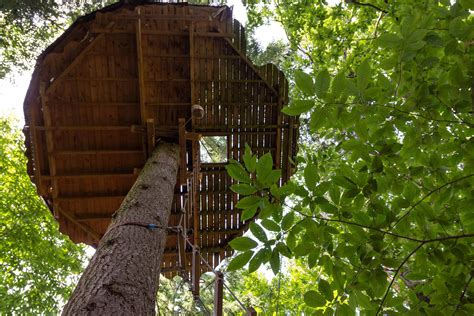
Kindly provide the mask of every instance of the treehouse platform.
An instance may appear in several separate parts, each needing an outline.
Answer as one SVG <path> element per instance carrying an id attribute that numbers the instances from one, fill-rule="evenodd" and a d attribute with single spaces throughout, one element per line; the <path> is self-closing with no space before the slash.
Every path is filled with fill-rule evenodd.
<path id="1" fill-rule="evenodd" d="M 28 172 L 38 191 L 58 221 L 60 229 L 75 242 L 97 246 L 112 218 L 132 186 L 151 151 L 160 139 L 181 144 L 180 167 L 169 226 L 185 226 L 190 236 L 188 242 L 171 230 L 167 238 L 161 270 L 165 276 L 171 277 L 181 272 L 190 273 L 193 252 L 189 242 L 199 247 L 201 254 L 210 265 L 200 264 L 201 273 L 216 267 L 227 257 L 233 254 L 227 243 L 245 231 L 250 221 L 241 221 L 241 211 L 234 207 L 240 197 L 228 188 L 233 184 L 224 167 L 229 159 L 241 161 L 246 143 L 258 156 L 271 151 L 277 168 L 282 168 L 283 182 L 292 174 L 291 158 L 296 156 L 297 119 L 283 115 L 280 110 L 288 101 L 288 84 L 282 72 L 270 64 L 260 67 L 254 66 L 247 57 L 245 32 L 240 23 L 233 19 L 231 8 L 224 6 L 201 6 L 182 4 L 143 3 L 139 5 L 118 3 L 80 18 L 39 57 L 24 104 Z M 219 137 L 224 144 L 223 161 L 210 163 L 201 160 L 199 143 L 207 137 Z"/>

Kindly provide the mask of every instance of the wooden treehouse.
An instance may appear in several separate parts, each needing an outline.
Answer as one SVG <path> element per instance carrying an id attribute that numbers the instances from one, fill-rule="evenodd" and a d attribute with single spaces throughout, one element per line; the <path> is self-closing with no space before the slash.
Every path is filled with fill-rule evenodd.
<path id="1" fill-rule="evenodd" d="M 282 168 L 284 182 L 291 174 L 290 157 L 294 157 L 296 150 L 296 120 L 282 114 L 280 110 L 288 101 L 288 84 L 282 72 L 270 64 L 260 67 L 254 66 L 247 57 L 245 31 L 227 6 L 201 6 L 182 4 L 144 3 L 137 5 L 118 3 L 80 18 L 39 57 L 24 104 L 29 175 L 60 225 L 60 230 L 76 242 L 96 246 L 106 231 L 111 219 L 133 184 L 148 155 L 160 139 L 179 143 L 181 149 L 180 168 L 169 225 L 186 227 L 189 243 L 173 231 L 168 234 L 161 269 L 167 278 L 178 274 L 190 276 L 193 265 L 193 249 L 190 244 L 198 246 L 203 257 L 213 269 L 233 253 L 227 243 L 245 231 L 249 224 L 240 219 L 240 211 L 234 207 L 239 197 L 228 188 L 233 182 L 224 167 L 228 159 L 241 160 L 246 142 L 259 155 L 271 151 L 277 168 Z M 218 163 L 200 162 L 199 140 L 208 137 L 221 137 L 226 143 L 225 160 Z M 201 263 L 199 274 L 210 270 L 210 266 Z M 203 109 L 203 118 L 191 114 Z"/>

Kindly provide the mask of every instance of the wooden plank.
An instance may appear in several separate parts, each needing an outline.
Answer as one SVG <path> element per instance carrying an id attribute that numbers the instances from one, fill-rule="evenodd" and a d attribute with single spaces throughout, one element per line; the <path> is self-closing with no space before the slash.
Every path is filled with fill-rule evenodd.
<path id="1" fill-rule="evenodd" d="M 143 137 L 143 147 L 147 155 L 151 155 L 150 146 L 147 142 L 152 140 L 148 138 L 154 135 L 148 133 L 148 126 L 147 121 L 148 117 L 146 105 L 146 91 L 143 60 L 142 27 L 142 23 L 140 18 L 137 18 L 135 26 L 136 48 L 137 59 L 138 75 L 139 101 L 140 103 L 140 112 L 141 122 L 143 126 L 146 126 L 147 138 Z M 140 17 L 140 7 L 136 7 L 135 11 L 138 17 Z"/>
<path id="2" fill-rule="evenodd" d="M 222 272 L 218 271 L 215 273 L 215 277 L 214 298 L 214 310 L 213 315 L 216 316 L 222 316 L 223 314 L 223 294 L 224 276 Z"/>
<path id="3" fill-rule="evenodd" d="M 50 176 L 55 176 L 57 171 L 56 166 L 56 158 L 51 154 L 54 150 L 54 140 L 53 133 L 47 130 L 46 135 L 46 144 L 48 159 L 49 168 L 49 172 Z M 46 82 L 40 82 L 40 96 L 43 115 L 44 123 L 47 127 L 52 125 L 52 118 L 50 110 L 47 104 L 46 87 Z M 53 178 L 51 184 L 50 193 L 52 198 L 53 204 L 53 211 L 54 215 L 58 215 L 57 214 L 58 205 L 55 203 L 55 199 L 58 195 L 59 188 L 57 180 Z M 46 177 L 40 176 L 44 179 Z"/>
<path id="4" fill-rule="evenodd" d="M 71 156 L 82 155 L 134 155 L 143 154 L 143 151 L 139 150 L 56 150 L 51 153 L 50 154 L 54 156 L 68 156 L 73 155 Z"/>
<path id="5" fill-rule="evenodd" d="M 60 73 L 48 87 L 45 91 L 45 94 L 49 94 L 55 91 L 55 90 L 58 86 L 58 82 L 59 84 L 82 60 L 89 50 L 90 50 L 95 46 L 97 42 L 104 38 L 104 34 L 100 34 L 94 38 L 74 59 L 64 70 L 64 71 Z"/>
<path id="6" fill-rule="evenodd" d="M 44 125 L 46 126 L 36 126 L 35 129 L 39 131 L 47 131 L 45 132 L 52 131 L 93 131 L 97 130 L 112 131 L 128 131 L 132 132 L 132 126 L 93 126 L 95 125 L 87 126 L 48 126 Z"/>
<path id="7" fill-rule="evenodd" d="M 149 30 L 143 30 L 142 33 L 144 35 L 157 35 L 173 37 L 179 36 L 186 37 L 188 36 L 188 32 L 184 31 L 171 31 Z M 133 34 L 135 31 L 124 29 L 110 29 L 98 27 L 93 27 L 90 29 L 91 33 L 97 33 L 101 35 L 104 34 Z M 230 33 L 210 32 L 195 32 L 195 36 L 198 37 L 221 38 L 230 39 L 234 37 L 234 34 Z"/>
<path id="8" fill-rule="evenodd" d="M 36 125 L 38 118 L 34 109 L 34 106 L 30 104 L 30 112 L 31 118 L 30 125 L 31 123 L 30 134 L 31 150 L 33 153 L 34 159 L 33 163 L 34 171 L 35 183 L 37 187 L 38 194 L 44 196 L 48 193 L 45 187 L 42 182 L 41 173 L 41 163 L 43 158 L 40 151 L 40 146 L 37 132 Z"/>
<path id="9" fill-rule="evenodd" d="M 89 101 L 91 102 L 68 101 L 70 100 L 61 101 L 51 100 L 51 101 L 47 103 L 51 106 L 65 106 L 86 107 L 126 107 L 130 106 L 131 107 L 135 107 L 139 105 L 139 103 L 137 102 L 95 102 Z"/>
<path id="10" fill-rule="evenodd" d="M 187 153 L 186 146 L 186 140 L 185 133 L 186 135 L 185 126 L 185 120 L 184 118 L 180 118 L 178 119 L 179 125 L 179 139 L 180 151 L 179 178 L 181 185 L 185 185 L 187 182 L 187 168 L 186 157 Z"/>
<path id="11" fill-rule="evenodd" d="M 148 119 L 146 120 L 147 134 L 147 156 L 149 157 L 152 153 L 155 147 L 155 141 L 156 143 L 155 134 L 155 127 L 154 120 L 152 119 Z"/>
<path id="12" fill-rule="evenodd" d="M 128 177 L 137 177 L 137 175 L 133 173 L 111 173 L 107 174 L 73 174 L 51 175 L 42 175 L 42 179 L 46 180 L 65 179 L 79 179 L 90 178 L 94 178 L 115 177 L 119 178 Z"/>

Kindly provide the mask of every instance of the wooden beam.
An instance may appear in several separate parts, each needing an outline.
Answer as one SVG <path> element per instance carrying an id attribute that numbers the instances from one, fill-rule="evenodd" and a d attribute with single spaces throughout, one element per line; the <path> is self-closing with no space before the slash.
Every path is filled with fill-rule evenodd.
<path id="1" fill-rule="evenodd" d="M 30 133 L 31 151 L 32 149 L 34 160 L 33 165 L 34 171 L 35 183 L 37 187 L 37 191 L 39 195 L 44 196 L 48 194 L 46 189 L 42 182 L 41 170 L 40 165 L 41 167 L 42 156 L 40 150 L 39 142 L 37 134 L 36 123 L 37 125 L 38 118 L 34 110 L 34 106 L 30 105 L 30 112 L 31 118 L 30 125 L 31 123 Z"/>
<path id="2" fill-rule="evenodd" d="M 99 130 L 108 131 L 128 131 L 132 132 L 132 126 L 102 126 L 92 125 L 90 126 L 35 126 L 36 130 L 41 131 L 95 131 Z"/>
<path id="3" fill-rule="evenodd" d="M 74 81 L 72 82 L 79 81 L 85 81 L 89 82 L 94 81 L 99 81 L 120 82 L 135 82 L 139 80 L 139 79 L 132 77 L 86 77 L 83 76 L 79 77 L 71 77 L 65 78 L 62 80 L 67 81 Z"/>
<path id="4" fill-rule="evenodd" d="M 270 85 L 270 83 L 262 77 L 260 73 L 252 63 L 247 57 L 247 56 L 238 49 L 235 46 L 230 39 L 226 38 L 225 39 L 226 41 L 230 46 L 241 58 L 256 74 L 266 85 L 274 94 L 274 95 L 278 97 L 278 93 L 274 87 Z"/>
<path id="5" fill-rule="evenodd" d="M 246 124 L 238 125 L 234 125 L 228 124 L 230 125 L 200 125 L 196 126 L 196 132 L 204 133 L 206 131 L 230 131 L 234 132 L 235 130 L 239 131 L 243 130 L 247 130 L 251 129 L 255 131 L 256 130 L 266 129 L 273 128 L 289 128 L 289 125 L 285 124 L 278 125 L 272 124 L 265 125 L 261 124 L 257 125 L 244 125 Z"/>
<path id="6" fill-rule="evenodd" d="M 194 297 L 198 297 L 200 294 L 200 279 L 201 261 L 199 253 L 199 249 L 196 245 L 193 249 L 192 256 L 192 269 L 191 273 L 192 277 L 192 292 L 194 296 Z"/>
<path id="7" fill-rule="evenodd" d="M 222 272 L 218 271 L 215 273 L 214 290 L 214 310 L 213 315 L 216 316 L 222 316 L 223 314 L 223 294 L 224 276 Z"/>
<path id="8" fill-rule="evenodd" d="M 50 176 L 56 176 L 56 160 L 54 156 L 49 153 L 54 152 L 54 140 L 53 133 L 47 130 L 46 135 L 46 145 L 48 156 L 49 172 Z M 47 104 L 46 87 L 46 82 L 40 82 L 40 96 L 44 123 L 46 127 L 52 126 L 52 119 L 50 110 Z M 50 192 L 52 199 L 53 213 L 56 217 L 57 213 L 57 210 L 59 207 L 55 201 L 55 199 L 59 194 L 59 188 L 58 183 L 56 179 L 52 178 L 51 187 L 51 192 Z"/>
<path id="9" fill-rule="evenodd" d="M 147 140 L 147 157 L 149 157 L 153 151 L 155 147 L 156 142 L 155 135 L 155 127 L 154 120 L 152 119 L 148 119 L 146 120 Z"/>
<path id="10" fill-rule="evenodd" d="M 141 120 L 143 125 L 145 125 L 147 120 L 146 104 L 145 95 L 145 88 L 144 65 L 143 58 L 142 35 L 142 25 L 140 15 L 140 7 L 136 7 L 135 11 L 138 17 L 136 21 L 135 28 L 137 56 L 138 76 L 139 85 L 140 105 Z"/>
<path id="11" fill-rule="evenodd" d="M 279 169 L 281 168 L 281 155 L 282 157 L 281 150 L 281 138 L 282 132 L 281 128 L 277 128 L 276 142 L 275 147 L 276 145 L 275 156 L 275 166 L 278 170 Z M 277 125 L 281 125 L 282 123 L 282 115 L 281 111 L 282 107 L 282 102 L 280 96 L 280 92 L 278 97 L 277 118 Z"/>
<path id="12" fill-rule="evenodd" d="M 64 70 L 64 71 L 60 73 L 48 87 L 45 92 L 47 94 L 54 92 L 60 82 L 71 72 L 73 68 L 79 64 L 86 55 L 88 51 L 92 49 L 97 42 L 101 40 L 104 36 L 103 34 L 99 34 L 99 35 L 92 39 L 88 45 L 82 50 Z"/>
<path id="13" fill-rule="evenodd" d="M 133 178 L 137 177 L 137 175 L 133 173 L 112 173 L 110 174 L 73 174 L 51 175 L 42 175 L 42 179 L 46 180 L 63 179 L 81 179 L 94 178 L 115 177 L 128 177 Z"/>
<path id="14" fill-rule="evenodd" d="M 186 146 L 186 142 L 185 133 L 186 135 L 185 126 L 185 120 L 184 118 L 180 118 L 178 119 L 179 125 L 179 140 L 180 152 L 179 177 L 179 181 L 181 185 L 186 185 L 187 181 L 187 168 L 186 157 L 187 153 Z"/>
<path id="15" fill-rule="evenodd" d="M 56 150 L 51 153 L 54 156 L 68 156 L 73 155 L 71 156 L 82 155 L 134 155 L 143 154 L 143 150 L 58 150 L 60 151 Z"/>
<path id="16" fill-rule="evenodd" d="M 88 225 L 78 222 L 75 218 L 75 217 L 62 210 L 60 207 L 56 207 L 56 211 L 62 216 L 85 232 L 88 235 L 96 242 L 98 243 L 100 241 L 101 237 L 98 233 L 94 232 L 92 228 L 91 229 Z"/>
<path id="17" fill-rule="evenodd" d="M 125 107 L 129 106 L 134 107 L 140 104 L 137 102 L 86 102 L 72 101 L 66 100 L 62 101 L 52 100 L 48 103 L 51 106 L 65 106 L 69 105 L 81 107 Z"/>
<path id="18" fill-rule="evenodd" d="M 149 30 L 144 30 L 140 33 L 147 35 L 151 35 L 174 36 L 178 36 L 187 37 L 189 32 L 183 31 L 171 31 Z M 96 27 L 91 28 L 91 33 L 108 34 L 133 34 L 135 31 L 124 29 L 111 29 Z M 230 33 L 210 32 L 195 32 L 195 36 L 200 37 L 222 38 L 229 39 L 233 38 L 234 34 Z"/>

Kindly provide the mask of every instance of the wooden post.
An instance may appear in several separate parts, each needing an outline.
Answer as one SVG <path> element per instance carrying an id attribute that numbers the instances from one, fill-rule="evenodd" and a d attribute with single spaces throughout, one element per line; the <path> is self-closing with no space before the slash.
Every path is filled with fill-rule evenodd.
<path id="1" fill-rule="evenodd" d="M 100 241 L 98 248 L 81 278 L 69 301 L 63 311 L 63 315 L 155 315 L 156 296 L 164 247 L 168 233 L 167 227 L 174 195 L 178 167 L 179 151 L 179 145 L 161 142 L 147 161 L 138 178 L 118 210 L 107 231 Z"/>
<path id="2" fill-rule="evenodd" d="M 253 307 L 249 307 L 247 310 L 247 316 L 257 316 L 257 312 L 256 311 Z"/>
<path id="3" fill-rule="evenodd" d="M 200 294 L 200 257 L 198 245 L 193 248 L 192 257 L 192 292 L 195 298 L 199 296 Z"/>
<path id="4" fill-rule="evenodd" d="M 213 315 L 216 316 L 222 316 L 223 314 L 223 288 L 224 276 L 221 271 L 217 271 L 216 274 L 215 278 L 214 295 L 214 311 Z"/>

